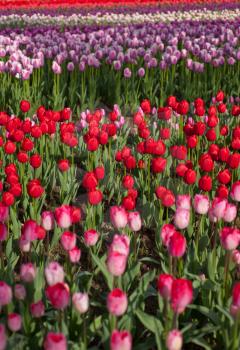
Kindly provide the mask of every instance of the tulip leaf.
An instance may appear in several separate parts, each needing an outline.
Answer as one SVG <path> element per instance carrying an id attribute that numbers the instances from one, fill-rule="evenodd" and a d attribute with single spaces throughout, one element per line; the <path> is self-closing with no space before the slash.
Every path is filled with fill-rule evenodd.
<path id="1" fill-rule="evenodd" d="M 105 254 L 100 260 L 97 255 L 96 255 L 92 252 L 91 251 L 91 256 L 93 260 L 104 276 L 108 286 L 111 291 L 113 288 L 113 279 L 112 275 L 108 272 L 106 265 L 104 261 L 106 258 Z"/>

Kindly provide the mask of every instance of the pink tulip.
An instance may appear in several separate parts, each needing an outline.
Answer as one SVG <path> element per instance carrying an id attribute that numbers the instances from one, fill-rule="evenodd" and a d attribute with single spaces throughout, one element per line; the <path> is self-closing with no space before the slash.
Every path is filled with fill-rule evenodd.
<path id="1" fill-rule="evenodd" d="M 42 318 L 40 317 L 44 316 L 45 311 L 45 307 L 43 302 L 42 301 L 42 300 L 39 301 L 35 303 L 32 303 L 30 306 L 30 310 L 32 317 L 37 318 Z"/>
<path id="2" fill-rule="evenodd" d="M 19 241 L 19 247 L 22 252 L 26 253 L 30 251 L 31 247 L 31 242 L 29 240 L 25 239 L 26 238 L 22 235 L 21 234 Z"/>
<path id="3" fill-rule="evenodd" d="M 31 263 L 25 263 L 27 264 L 22 264 L 20 268 L 20 277 L 23 282 L 25 282 L 29 283 L 33 282 L 36 276 L 36 270 L 33 264 Z"/>
<path id="4" fill-rule="evenodd" d="M 190 210 L 191 208 L 191 199 L 190 195 L 177 195 L 176 200 L 176 205 L 177 209 L 183 209 Z"/>
<path id="5" fill-rule="evenodd" d="M 72 215 L 71 217 L 72 212 L 71 207 L 68 205 L 62 205 L 62 206 L 55 209 L 55 218 L 58 225 L 60 227 L 65 229 L 70 227 L 72 224 Z"/>
<path id="6" fill-rule="evenodd" d="M 0 222 L 2 222 L 2 223 L 6 221 L 7 221 L 7 220 L 9 216 L 9 207 L 5 206 L 1 201 L 0 204 Z"/>
<path id="7" fill-rule="evenodd" d="M 171 237 L 169 241 L 168 250 L 169 254 L 174 257 L 181 257 L 185 254 L 186 248 L 186 239 L 181 233 L 176 231 Z"/>
<path id="8" fill-rule="evenodd" d="M 66 231 L 62 233 L 61 238 L 60 240 L 63 248 L 67 251 L 69 251 L 73 249 L 76 245 L 76 234 L 69 231 Z"/>
<path id="9" fill-rule="evenodd" d="M 54 216 L 53 212 L 49 211 L 44 211 L 43 213 L 42 211 L 41 218 L 41 224 L 43 228 L 47 231 L 49 231 L 53 229 L 54 227 Z"/>
<path id="10" fill-rule="evenodd" d="M 12 290 L 10 286 L 6 283 L 4 281 L 0 281 L 0 306 L 8 305 L 11 302 L 12 298 Z"/>
<path id="11" fill-rule="evenodd" d="M 127 331 L 122 331 L 114 330 L 111 335 L 110 342 L 110 349 L 113 350 L 131 350 L 132 348 L 132 338 L 131 334 Z"/>
<path id="12" fill-rule="evenodd" d="M 240 265 L 240 251 L 238 250 L 233 250 L 232 253 L 232 260 L 236 265 Z"/>
<path id="13" fill-rule="evenodd" d="M 7 237 L 8 232 L 7 228 L 5 224 L 0 222 L 0 242 L 5 241 Z"/>
<path id="14" fill-rule="evenodd" d="M 237 215 L 237 208 L 234 204 L 228 203 L 227 202 L 223 217 L 223 219 L 225 222 L 229 222 L 229 223 L 234 221 Z"/>
<path id="15" fill-rule="evenodd" d="M 240 282 L 236 282 L 233 288 L 232 297 L 232 303 L 230 311 L 233 317 L 235 317 L 239 314 L 240 308 Z"/>
<path id="16" fill-rule="evenodd" d="M 173 282 L 172 286 L 171 297 L 171 306 L 174 312 L 178 314 L 183 313 L 187 305 L 191 303 L 193 298 L 193 293 L 192 282 L 188 280 L 184 279 L 175 279 Z"/>
<path id="17" fill-rule="evenodd" d="M 186 209 L 182 209 L 180 208 L 176 210 L 174 218 L 174 222 L 175 226 L 179 229 L 185 229 L 189 225 L 190 217 L 190 211 Z"/>
<path id="18" fill-rule="evenodd" d="M 127 225 L 128 221 L 128 216 L 126 210 L 121 206 L 112 206 L 110 209 L 110 218 L 112 223 L 115 228 L 120 229 L 124 228 Z"/>
<path id="19" fill-rule="evenodd" d="M 160 274 L 158 279 L 157 284 L 158 291 L 163 298 L 167 300 L 169 300 L 171 295 L 172 285 L 174 279 L 172 275 L 166 274 Z"/>
<path id="20" fill-rule="evenodd" d="M 74 293 L 72 297 L 72 301 L 75 308 L 80 314 L 86 313 L 88 311 L 89 305 L 89 298 L 87 293 L 83 293 L 77 292 L 79 293 Z"/>
<path id="21" fill-rule="evenodd" d="M 193 205 L 194 209 L 197 214 L 203 215 L 208 213 L 209 207 L 210 206 L 209 199 L 207 195 L 197 194 L 196 194 L 194 198 Z"/>
<path id="22" fill-rule="evenodd" d="M 109 250 L 107 260 L 107 267 L 109 272 L 114 276 L 121 276 L 125 271 L 127 263 L 127 256 L 123 254 L 121 254 L 117 252 L 113 252 Z"/>
<path id="23" fill-rule="evenodd" d="M 6 348 L 7 343 L 7 339 L 5 327 L 3 324 L 0 324 L 0 350 L 5 350 Z"/>
<path id="24" fill-rule="evenodd" d="M 180 331 L 176 329 L 174 329 L 169 332 L 167 336 L 166 345 L 168 350 L 180 350 L 182 349 L 183 339 L 182 335 Z"/>
<path id="25" fill-rule="evenodd" d="M 142 224 L 141 219 L 139 212 L 135 211 L 137 212 L 130 212 L 128 215 L 128 224 L 131 230 L 135 232 L 140 231 L 141 229 Z"/>
<path id="26" fill-rule="evenodd" d="M 30 242 L 36 240 L 38 237 L 38 228 L 39 226 L 36 221 L 32 220 L 27 220 L 24 224 L 21 231 L 23 236 L 25 240 Z"/>
<path id="27" fill-rule="evenodd" d="M 49 332 L 46 337 L 44 341 L 44 346 L 43 344 L 44 350 L 67 350 L 67 341 L 65 336 L 61 333 L 55 333 Z"/>
<path id="28" fill-rule="evenodd" d="M 119 235 L 115 234 L 111 245 L 110 248 L 111 251 L 113 252 L 117 252 L 124 255 L 128 256 L 129 254 L 130 244 L 130 240 L 128 236 L 124 235 Z"/>
<path id="29" fill-rule="evenodd" d="M 168 247 L 169 242 L 171 237 L 176 231 L 175 226 L 171 224 L 164 224 L 162 227 L 161 232 L 161 236 L 163 243 L 164 246 L 167 247 Z"/>
<path id="30" fill-rule="evenodd" d="M 120 289 L 116 288 L 109 293 L 107 299 L 107 305 L 108 311 L 112 314 L 116 316 L 120 316 L 124 314 L 126 312 L 128 304 L 127 295 Z"/>
<path id="31" fill-rule="evenodd" d="M 215 223 L 216 222 L 218 221 L 217 217 L 215 216 L 212 208 L 210 208 L 208 212 L 208 216 L 210 221 Z"/>
<path id="32" fill-rule="evenodd" d="M 24 286 L 25 285 L 17 284 L 14 287 L 14 297 L 19 300 L 24 300 L 26 296 L 26 290 Z"/>
<path id="33" fill-rule="evenodd" d="M 47 297 L 50 301 L 53 307 L 57 309 L 62 309 L 66 308 L 69 303 L 69 301 L 70 293 L 68 285 L 64 283 L 58 283 L 56 284 L 55 284 L 46 288 L 46 295 Z"/>
<path id="34" fill-rule="evenodd" d="M 240 181 L 235 181 L 237 182 L 233 183 L 233 185 L 232 185 L 230 194 L 232 199 L 235 201 L 240 202 Z"/>
<path id="35" fill-rule="evenodd" d="M 227 200 L 221 198 L 215 197 L 212 203 L 212 212 L 215 217 L 219 220 L 223 218 L 227 203 Z"/>
<path id="36" fill-rule="evenodd" d="M 240 240 L 240 230 L 230 227 L 225 227 L 221 230 L 220 235 L 220 239 L 222 247 L 227 250 L 232 250 L 236 249 L 239 244 Z"/>
<path id="37" fill-rule="evenodd" d="M 70 261 L 73 263 L 78 263 L 81 257 L 81 250 L 77 247 L 75 247 L 69 251 L 68 252 Z"/>
<path id="38" fill-rule="evenodd" d="M 51 262 L 46 266 L 45 271 L 45 277 L 48 285 L 51 286 L 64 281 L 64 271 L 61 265 L 57 262 Z"/>
<path id="39" fill-rule="evenodd" d="M 20 315 L 16 313 L 12 313 L 8 315 L 7 321 L 8 327 L 12 332 L 16 332 L 20 330 L 22 325 L 22 319 Z"/>
<path id="40" fill-rule="evenodd" d="M 87 246 L 94 246 L 97 242 L 99 238 L 99 233 L 95 230 L 91 229 L 84 232 L 84 241 Z"/>

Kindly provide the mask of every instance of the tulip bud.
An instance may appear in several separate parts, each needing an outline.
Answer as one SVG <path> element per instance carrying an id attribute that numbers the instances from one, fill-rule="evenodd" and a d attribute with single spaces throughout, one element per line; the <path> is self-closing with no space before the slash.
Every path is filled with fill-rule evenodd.
<path id="1" fill-rule="evenodd" d="M 65 281 L 64 280 L 64 271 L 61 265 L 57 262 L 51 262 L 46 266 L 45 271 L 45 276 L 47 283 L 49 286 L 54 285 L 57 283 Z"/>
<path id="2" fill-rule="evenodd" d="M 44 341 L 44 346 L 43 344 L 44 350 L 67 350 L 67 341 L 65 336 L 61 333 L 55 333 L 49 332 L 46 337 Z"/>
<path id="3" fill-rule="evenodd" d="M 39 301 L 35 303 L 33 303 L 30 305 L 30 309 L 32 317 L 37 318 L 39 318 L 43 316 L 45 312 L 45 307 L 42 301 L 42 300 Z"/>
<path id="4" fill-rule="evenodd" d="M 87 246 L 94 246 L 97 242 L 99 237 L 99 233 L 95 230 L 91 229 L 84 232 L 84 241 Z"/>
<path id="5" fill-rule="evenodd" d="M 33 282 L 36 276 L 36 270 L 33 264 L 31 263 L 25 263 L 27 264 L 22 264 L 20 268 L 20 277 L 22 281 L 29 283 Z"/>
<path id="6" fill-rule="evenodd" d="M 166 345 L 168 350 L 181 350 L 182 348 L 183 340 L 182 335 L 180 331 L 176 329 L 174 329 L 169 332 L 167 336 Z"/>
<path id="7" fill-rule="evenodd" d="M 78 292 L 80 293 L 74 293 L 72 297 L 72 301 L 75 308 L 80 314 L 86 313 L 88 311 L 89 305 L 89 298 L 87 293 L 82 293 Z"/>
<path id="8" fill-rule="evenodd" d="M 142 224 L 141 219 L 139 212 L 135 211 L 137 212 L 130 212 L 128 215 L 128 224 L 131 230 L 135 232 L 140 231 L 138 230 L 142 230 L 141 229 Z"/>
<path id="9" fill-rule="evenodd" d="M 12 332 L 16 332 L 20 330 L 22 325 L 22 319 L 20 315 L 16 313 L 12 313 L 8 315 L 7 321 L 8 327 Z"/>
<path id="10" fill-rule="evenodd" d="M 117 288 L 116 288 L 108 294 L 107 301 L 107 305 L 108 311 L 112 314 L 116 316 L 120 316 L 124 314 L 126 312 L 128 304 L 127 295 L 121 290 Z"/>
<path id="11" fill-rule="evenodd" d="M 110 349 L 113 350 L 131 350 L 132 348 L 132 338 L 131 334 L 127 331 L 122 331 L 114 330 L 111 335 L 110 342 Z"/>

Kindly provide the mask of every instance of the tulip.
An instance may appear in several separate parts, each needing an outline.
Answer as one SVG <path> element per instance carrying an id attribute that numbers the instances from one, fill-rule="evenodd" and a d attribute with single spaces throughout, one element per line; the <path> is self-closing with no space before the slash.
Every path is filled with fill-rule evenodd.
<path id="1" fill-rule="evenodd" d="M 232 185 L 230 194 L 232 199 L 235 201 L 240 202 L 240 181 L 235 181 L 237 182 L 233 183 L 233 185 Z"/>
<path id="2" fill-rule="evenodd" d="M 131 334 L 127 331 L 122 331 L 114 330 L 111 335 L 110 342 L 110 349 L 113 350 L 131 350 L 132 348 L 132 338 Z"/>
<path id="3" fill-rule="evenodd" d="M 45 277 L 48 285 L 51 286 L 64 281 L 64 271 L 62 267 L 59 263 L 55 262 L 51 262 L 46 266 L 45 271 Z"/>
<path id="4" fill-rule="evenodd" d="M 63 205 L 60 207 L 55 209 L 55 218 L 58 225 L 60 227 L 64 229 L 68 228 L 72 225 L 71 208 L 71 207 L 67 205 Z"/>
<path id="5" fill-rule="evenodd" d="M 0 281 L 0 306 L 8 305 L 11 302 L 12 298 L 12 290 L 10 286 L 3 281 Z"/>
<path id="6" fill-rule="evenodd" d="M 81 251 L 78 247 L 74 247 L 72 250 L 68 251 L 70 261 L 73 263 L 78 263 L 81 257 Z"/>
<path id="7" fill-rule="evenodd" d="M 176 231 L 176 233 L 175 231 L 171 237 L 170 236 L 168 247 L 167 246 L 170 255 L 173 257 L 181 257 L 185 254 L 186 248 L 186 240 L 184 236 L 180 233 Z"/>
<path id="8" fill-rule="evenodd" d="M 190 211 L 186 209 L 177 208 L 175 214 L 174 218 L 174 222 L 175 226 L 179 229 L 185 229 L 189 225 L 190 217 Z"/>
<path id="9" fill-rule="evenodd" d="M 20 277 L 22 281 L 29 283 L 33 282 L 36 276 L 36 270 L 33 264 L 31 263 L 25 263 L 27 264 L 22 264 L 20 268 Z"/>
<path id="10" fill-rule="evenodd" d="M 120 229 L 124 228 L 127 225 L 128 221 L 127 213 L 125 209 L 123 207 L 119 206 L 114 206 L 110 208 L 110 218 L 112 223 L 115 228 Z"/>
<path id="11" fill-rule="evenodd" d="M 53 307 L 57 309 L 62 309 L 66 308 L 69 303 L 69 300 L 70 294 L 68 285 L 64 283 L 57 283 L 55 284 L 50 286 L 46 288 L 46 295 L 47 297 L 50 301 Z"/>
<path id="12" fill-rule="evenodd" d="M 169 300 L 171 295 L 172 285 L 174 279 L 172 275 L 166 274 L 160 274 L 158 278 L 157 285 L 158 291 L 163 298 L 167 300 Z"/>
<path id="13" fill-rule="evenodd" d="M 240 230 L 230 227 L 225 227 L 221 230 L 220 235 L 220 239 L 222 247 L 227 250 L 232 250 L 236 249 L 239 244 L 240 240 Z"/>
<path id="14" fill-rule="evenodd" d="M 63 248 L 67 251 L 72 250 L 76 245 L 76 234 L 69 231 L 66 231 L 62 233 L 60 240 Z"/>
<path id="15" fill-rule="evenodd" d="M 194 198 L 193 205 L 194 209 L 196 213 L 202 215 L 207 214 L 207 213 L 209 209 L 209 199 L 207 195 L 196 194 Z"/>
<path id="16" fill-rule="evenodd" d="M 123 315 L 126 312 L 128 304 L 127 295 L 120 289 L 116 288 L 108 294 L 107 301 L 107 306 L 108 310 L 112 315 L 119 316 Z"/>
<path id="17" fill-rule="evenodd" d="M 26 240 L 31 242 L 32 241 L 36 240 L 38 237 L 38 227 L 39 227 L 36 221 L 32 220 L 27 220 L 24 224 L 21 231 L 22 233 L 22 234 Z"/>
<path id="18" fill-rule="evenodd" d="M 191 208 L 191 199 L 190 195 L 178 195 L 176 198 L 176 205 L 177 209 L 183 209 L 190 210 Z"/>
<path id="19" fill-rule="evenodd" d="M 193 298 L 193 293 L 192 282 L 188 280 L 184 279 L 175 279 L 173 282 L 172 286 L 171 295 L 171 304 L 173 311 L 177 314 L 184 312 L 184 311 L 187 306 L 187 305 L 191 303 Z"/>
<path id="20" fill-rule="evenodd" d="M 212 212 L 213 214 L 218 220 L 223 218 L 226 208 L 227 204 L 227 200 L 221 198 L 215 197 L 212 203 Z"/>
<path id="21" fill-rule="evenodd" d="M 43 344 L 44 350 L 67 350 L 67 341 L 63 333 L 55 333 L 49 332 L 46 337 Z"/>
<path id="22" fill-rule="evenodd" d="M 176 232 L 176 230 L 174 226 L 175 225 L 169 224 L 164 224 L 162 227 L 161 232 L 161 236 L 164 246 L 168 247 L 171 236 Z"/>
<path id="23" fill-rule="evenodd" d="M 235 219 L 237 215 L 237 208 L 234 204 L 228 203 L 227 202 L 223 217 L 223 220 L 226 222 L 233 222 Z"/>
<path id="24" fill-rule="evenodd" d="M 139 212 L 135 211 L 137 212 L 130 212 L 128 215 L 128 224 L 131 230 L 135 232 L 140 231 L 141 229 L 142 224 L 141 219 Z"/>
<path id="25" fill-rule="evenodd" d="M 24 286 L 25 285 L 17 284 L 14 287 L 14 295 L 16 299 L 20 300 L 24 300 L 26 296 L 26 290 Z"/>
<path id="26" fill-rule="evenodd" d="M 232 253 L 232 260 L 236 265 L 240 265 L 240 251 L 238 250 L 233 250 Z"/>
<path id="27" fill-rule="evenodd" d="M 32 303 L 30 306 L 30 310 L 32 317 L 37 318 L 42 318 L 40 317 L 44 316 L 45 311 L 45 307 L 42 301 L 42 300 L 39 301 L 35 303 Z"/>
<path id="28" fill-rule="evenodd" d="M 12 332 L 16 332 L 20 330 L 22 325 L 22 319 L 20 315 L 15 313 L 12 313 L 8 315 L 7 321 L 8 327 Z"/>
<path id="29" fill-rule="evenodd" d="M 43 213 L 42 211 L 41 218 L 41 224 L 43 228 L 47 231 L 49 231 L 53 229 L 54 227 L 54 214 L 50 211 L 44 211 Z"/>
<path id="30" fill-rule="evenodd" d="M 7 221 L 9 214 L 9 210 L 8 206 L 5 206 L 1 201 L 0 204 L 0 222 L 4 222 Z"/>
<path id="31" fill-rule="evenodd" d="M 89 307 L 89 298 L 87 293 L 83 293 L 77 292 L 79 293 L 74 293 L 72 297 L 72 301 L 75 308 L 80 314 L 83 314 L 87 312 Z"/>
<path id="32" fill-rule="evenodd" d="M 8 233 L 8 232 L 7 228 L 5 224 L 0 222 L 0 245 L 1 243 L 1 242 L 6 240 Z"/>
<path id="33" fill-rule="evenodd" d="M 176 329 L 174 329 L 169 332 L 167 336 L 166 345 L 168 350 L 180 350 L 182 349 L 183 339 L 182 335 L 180 331 Z"/>
<path id="34" fill-rule="evenodd" d="M 84 241 L 87 246 L 94 246 L 97 242 L 99 237 L 99 233 L 95 230 L 91 229 L 84 232 Z"/>

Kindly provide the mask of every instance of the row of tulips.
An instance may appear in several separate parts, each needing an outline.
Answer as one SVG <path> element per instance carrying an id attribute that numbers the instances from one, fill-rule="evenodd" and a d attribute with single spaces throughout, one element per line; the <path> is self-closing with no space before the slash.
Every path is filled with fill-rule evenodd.
<path id="1" fill-rule="evenodd" d="M 159 5 L 166 4 L 172 4 L 170 5 L 181 3 L 185 4 L 186 3 L 192 3 L 192 0 L 129 0 L 125 1 L 107 0 L 102 0 L 98 1 L 94 0 L 54 0 L 50 2 L 49 0 L 33 0 L 29 1 L 23 0 L 0 0 L 0 7 L 4 8 L 4 9 L 8 8 L 10 9 L 15 8 L 17 9 L 22 8 L 26 9 L 31 8 L 37 8 L 41 7 L 46 8 L 65 7 L 72 6 L 85 6 L 89 7 L 95 6 L 99 6 L 99 2 L 103 6 L 118 6 L 122 4 L 125 6 L 133 6 L 131 5 L 137 6 L 143 3 L 147 5 L 154 3 L 158 3 Z M 215 0 L 214 3 L 224 2 L 226 3 L 230 2 L 234 2 L 234 0 Z M 208 2 L 205 0 L 194 0 L 194 3 L 200 4 Z"/>
<path id="2" fill-rule="evenodd" d="M 211 349 L 216 348 L 239 349 L 240 271 L 240 236 L 239 213 L 240 191 L 240 130 L 239 126 L 240 110 L 239 99 L 227 98 L 222 90 L 217 92 L 209 106 L 199 97 L 191 103 L 169 95 L 163 106 L 147 99 L 143 100 L 131 119 L 124 117 L 118 105 L 108 112 L 103 109 L 82 111 L 80 117 L 73 114 L 70 108 L 55 110 L 40 106 L 32 115 L 30 102 L 22 99 L 16 115 L 7 111 L 0 112 L 1 135 L 0 140 L 1 167 L 0 238 L 0 303 L 1 307 L 0 328 L 0 349 L 24 348 L 52 350 L 81 349 L 109 349 L 113 350 L 152 349 L 176 350 L 198 348 Z"/>
<path id="3" fill-rule="evenodd" d="M 206 99 L 210 99 L 212 88 L 215 94 L 220 86 L 230 90 L 229 94 L 239 96 L 239 86 L 238 79 L 240 52 L 239 47 L 239 9 L 230 9 L 228 21 L 228 11 L 224 12 L 226 19 L 222 19 L 194 21 L 190 20 L 166 23 L 147 23 L 112 26 L 85 25 L 82 29 L 77 26 L 62 28 L 58 26 L 28 26 L 24 28 L 4 28 L 0 30 L 0 67 L 2 84 L 4 88 L 0 101 L 3 109 L 11 99 L 13 109 L 17 110 L 20 101 L 23 97 L 30 100 L 34 107 L 40 102 L 47 106 L 53 105 L 55 109 L 61 109 L 67 104 L 75 110 L 89 106 L 93 110 L 98 98 L 107 105 L 112 105 L 116 102 L 128 110 L 131 102 L 131 109 L 136 108 L 139 100 L 147 95 L 152 100 L 159 95 L 161 105 L 169 93 L 174 93 L 185 98 L 193 99 L 200 95 Z M 166 17 L 171 18 L 171 14 L 162 13 Z M 69 17 L 75 24 L 74 15 Z M 81 16 L 76 16 L 76 23 Z"/>

